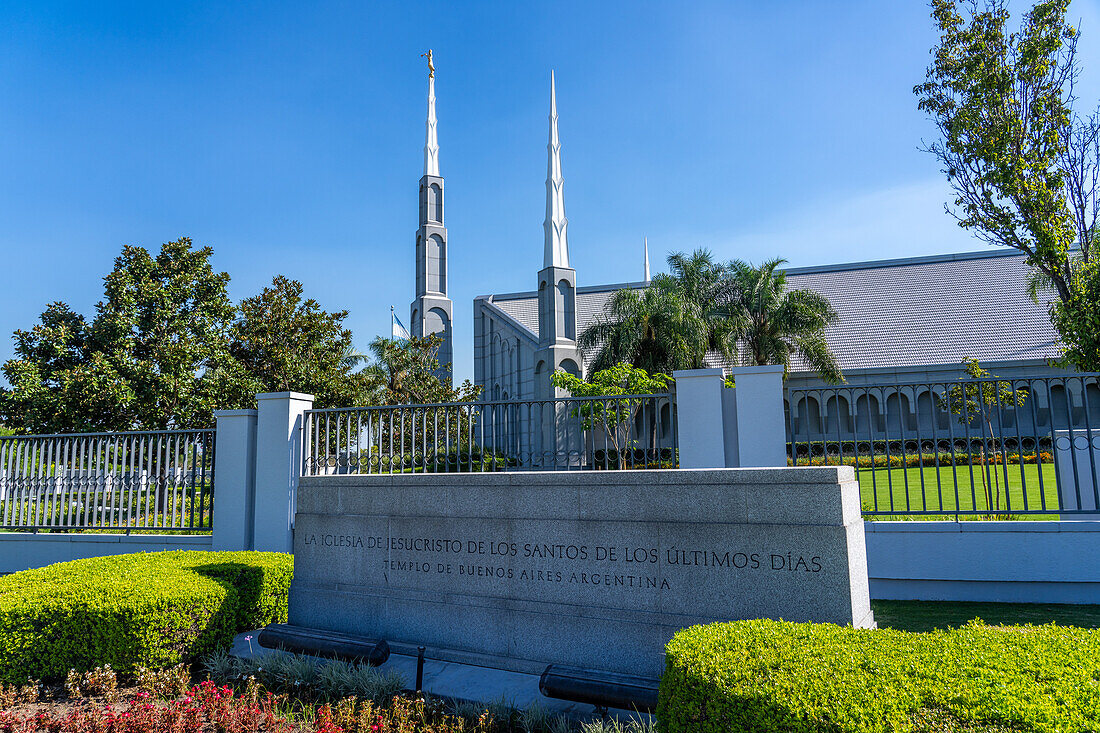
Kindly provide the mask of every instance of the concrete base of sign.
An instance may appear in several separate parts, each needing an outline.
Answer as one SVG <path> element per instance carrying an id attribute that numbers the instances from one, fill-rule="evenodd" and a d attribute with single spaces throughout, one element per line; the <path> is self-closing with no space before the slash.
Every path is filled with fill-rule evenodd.
<path id="1" fill-rule="evenodd" d="M 663 669 L 663 647 L 677 630 L 696 624 L 745 618 L 770 618 L 872 626 L 858 485 L 850 467 L 333 476 L 301 479 L 294 537 L 295 574 L 290 596 L 290 624 L 388 640 L 396 651 L 401 644 L 426 646 L 436 658 L 539 675 L 549 664 L 656 679 Z"/>
<path id="2" fill-rule="evenodd" d="M 548 698 L 540 692 L 540 675 L 522 673 L 448 661 L 427 657 L 424 664 L 422 690 L 426 694 L 460 703 L 465 702 L 488 706 L 504 703 L 518 710 L 541 710 L 553 715 L 579 720 L 591 720 L 597 718 L 594 705 L 572 701 Z M 406 692 L 413 692 L 417 663 L 416 648 L 402 648 L 392 652 L 387 660 L 378 670 L 383 673 L 398 673 L 403 680 Z M 256 642 L 262 630 L 253 630 L 236 636 L 229 654 L 242 659 L 250 659 L 260 655 L 281 654 L 285 652 L 263 647 Z M 632 709 L 609 708 L 608 713 L 622 720 L 633 718 L 649 721 L 651 716 Z M 330 660 L 315 656 L 317 664 L 324 664 Z"/>

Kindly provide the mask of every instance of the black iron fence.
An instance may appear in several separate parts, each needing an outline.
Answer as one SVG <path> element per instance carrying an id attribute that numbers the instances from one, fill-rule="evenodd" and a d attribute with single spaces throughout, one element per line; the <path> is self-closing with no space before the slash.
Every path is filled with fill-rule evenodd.
<path id="1" fill-rule="evenodd" d="M 534 470 L 600 470 L 668 468 L 677 467 L 676 409 L 670 394 L 616 396 L 327 409 L 308 410 L 303 421 L 303 475 Z"/>
<path id="2" fill-rule="evenodd" d="M 23 530 L 96 530 L 210 532 L 214 478 L 215 429 L 83 434 L 0 436 L 0 528 Z"/>
<path id="3" fill-rule="evenodd" d="M 987 378 L 923 383 L 856 385 L 788 390 L 785 405 L 788 423 L 788 462 L 793 465 L 852 465 L 859 481 L 864 514 L 894 516 L 944 515 L 1010 517 L 1025 515 L 1076 516 L 1100 514 L 1097 461 L 1100 454 L 1100 374 L 1078 374 L 1066 376 L 1035 378 Z"/>

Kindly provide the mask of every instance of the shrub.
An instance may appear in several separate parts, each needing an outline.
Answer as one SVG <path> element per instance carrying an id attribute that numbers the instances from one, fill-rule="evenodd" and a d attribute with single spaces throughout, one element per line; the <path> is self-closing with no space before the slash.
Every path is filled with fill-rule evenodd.
<path id="1" fill-rule="evenodd" d="M 16 684 L 29 678 L 62 679 L 73 669 L 82 672 L 107 664 L 120 673 L 131 673 L 140 666 L 157 669 L 190 662 L 220 646 L 228 645 L 236 633 L 286 619 L 288 590 L 293 570 L 292 556 L 278 553 L 178 551 L 91 558 L 25 571 L 0 578 L 0 679 Z"/>
<path id="2" fill-rule="evenodd" d="M 389 701 L 406 687 L 406 681 L 400 673 L 393 670 L 381 671 L 363 663 L 353 663 L 337 660 L 318 661 L 308 656 L 289 653 L 264 651 L 249 658 L 235 658 L 222 650 L 218 650 L 203 659 L 204 668 L 214 682 L 231 684 L 241 680 L 254 680 L 268 690 L 281 694 L 291 694 L 300 700 L 315 701 L 333 701 L 353 696 L 380 704 Z"/>
<path id="3" fill-rule="evenodd" d="M 860 732 L 925 730 L 950 731 L 1100 731 L 1100 631 L 1054 626 L 989 627 L 978 621 L 957 629 L 919 633 L 761 620 L 696 626 L 679 632 L 666 647 L 666 668 L 659 688 L 658 725 L 665 733 L 737 731 Z"/>

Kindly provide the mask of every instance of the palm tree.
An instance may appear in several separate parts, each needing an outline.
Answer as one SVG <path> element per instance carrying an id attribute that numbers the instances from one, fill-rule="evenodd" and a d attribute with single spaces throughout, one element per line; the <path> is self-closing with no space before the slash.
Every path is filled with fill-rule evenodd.
<path id="1" fill-rule="evenodd" d="M 577 342 L 583 354 L 592 358 L 590 370 L 594 372 L 608 369 L 620 363 L 627 363 L 651 373 L 671 373 L 674 369 L 694 368 L 702 364 L 707 350 L 705 327 L 699 309 L 685 297 L 675 279 L 660 273 L 645 290 L 624 289 L 613 293 L 601 314 L 581 334 Z"/>
<path id="2" fill-rule="evenodd" d="M 841 384 L 844 380 L 840 368 L 824 337 L 824 329 L 837 321 L 838 315 L 827 299 L 812 290 L 787 288 L 786 273 L 778 268 L 787 261 L 773 258 L 758 267 L 741 260 L 730 262 L 725 268 L 713 310 L 714 315 L 727 320 L 740 346 L 740 360 L 743 365 L 759 365 L 782 364 L 786 374 L 790 369 L 792 355 L 796 355 L 827 382 Z"/>
<path id="3" fill-rule="evenodd" d="M 716 352 L 728 359 L 733 357 L 735 343 L 732 337 L 733 330 L 728 321 L 715 315 L 712 306 L 720 290 L 723 268 L 714 262 L 709 251 L 699 249 L 689 256 L 679 252 L 667 258 L 672 275 L 658 274 L 645 290 L 621 290 L 614 293 L 605 306 L 605 310 L 580 336 L 578 344 L 584 354 L 591 357 L 593 371 L 607 369 L 619 363 L 627 363 L 652 373 L 669 373 L 678 369 L 704 368 L 707 352 Z"/>
<path id="4" fill-rule="evenodd" d="M 370 364 L 371 355 L 360 352 L 349 342 L 345 348 L 341 358 L 341 364 L 349 371 L 353 371 Z"/>
<path id="5" fill-rule="evenodd" d="M 677 252 L 667 257 L 671 275 L 658 274 L 647 289 L 615 291 L 602 312 L 582 333 L 577 343 L 596 372 L 624 362 L 653 373 L 705 367 L 708 353 L 724 361 L 752 365 L 782 364 L 789 372 L 792 355 L 796 355 L 829 382 L 838 383 L 844 381 L 838 363 L 826 343 L 823 330 L 837 320 L 837 314 L 826 298 L 810 290 L 788 290 L 785 273 L 778 268 L 786 261 L 778 258 L 756 267 L 740 260 L 719 264 L 705 248 L 688 255 Z"/>

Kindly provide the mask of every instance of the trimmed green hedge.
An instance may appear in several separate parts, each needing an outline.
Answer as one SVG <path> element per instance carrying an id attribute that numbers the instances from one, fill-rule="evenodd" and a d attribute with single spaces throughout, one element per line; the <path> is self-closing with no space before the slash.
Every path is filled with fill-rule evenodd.
<path id="1" fill-rule="evenodd" d="M 659 691 L 658 728 L 666 733 L 726 733 L 730 731 L 866 732 L 891 731 L 1100 731 L 1100 631 L 1058 626 L 989 627 L 977 621 L 957 629 L 925 633 L 857 629 L 826 624 L 799 624 L 762 620 L 697 626 L 679 632 L 666 647 L 666 666 Z"/>
<path id="2" fill-rule="evenodd" d="M 282 553 L 175 551 L 89 558 L 21 572 L 0 578 L 0 680 L 16 683 L 31 678 L 48 680 L 64 677 L 71 668 L 83 671 L 106 664 L 123 673 L 141 665 L 155 669 L 189 661 L 231 642 L 235 633 L 286 620 L 288 591 L 293 571 L 293 557 Z"/>

